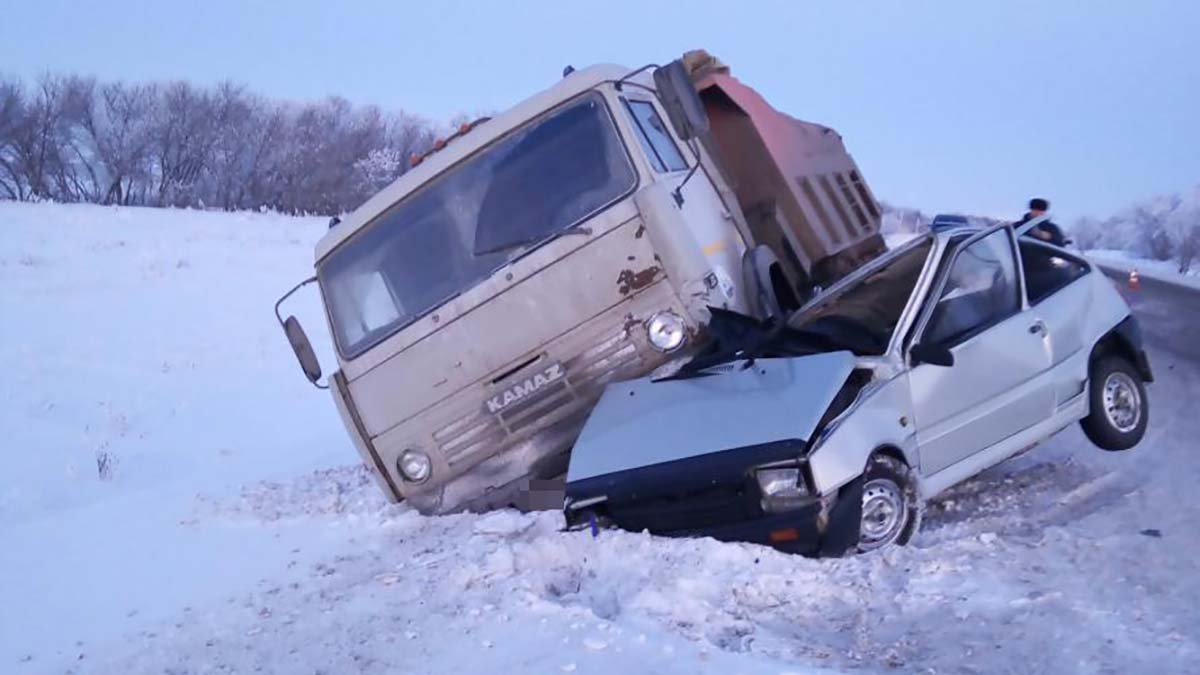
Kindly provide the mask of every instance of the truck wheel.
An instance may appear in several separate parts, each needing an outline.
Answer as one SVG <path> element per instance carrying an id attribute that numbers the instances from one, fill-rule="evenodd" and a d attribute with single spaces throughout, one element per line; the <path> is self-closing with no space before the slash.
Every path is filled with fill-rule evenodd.
<path id="1" fill-rule="evenodd" d="M 912 470 L 900 461 L 888 455 L 876 454 L 872 458 L 863 477 L 862 492 L 862 504 L 857 551 L 863 553 L 880 549 L 894 544 L 905 545 L 919 527 L 921 511 L 915 476 Z"/>
<path id="2" fill-rule="evenodd" d="M 1143 437 L 1147 427 L 1149 412 L 1149 403 L 1143 382 L 1135 367 L 1120 355 L 1107 355 L 1096 360 L 1090 367 L 1089 384 L 1090 414 L 1080 422 L 1084 433 L 1096 446 L 1107 451 L 1126 450 L 1136 445 Z"/>

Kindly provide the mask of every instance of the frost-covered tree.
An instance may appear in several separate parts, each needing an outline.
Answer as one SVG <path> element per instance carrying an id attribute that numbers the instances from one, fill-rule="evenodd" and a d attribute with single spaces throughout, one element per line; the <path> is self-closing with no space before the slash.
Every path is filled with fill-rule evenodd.
<path id="1" fill-rule="evenodd" d="M 1187 273 L 1200 256 L 1200 184 L 1185 193 L 1160 195 L 1135 204 L 1102 221 L 1084 217 L 1072 225 L 1071 232 L 1080 248 L 1085 250 L 1103 248 L 1127 251 L 1135 255 L 1162 261 L 1173 261 L 1180 272 Z"/>
<path id="2" fill-rule="evenodd" d="M 1086 216 L 1078 219 L 1069 228 L 1076 246 L 1083 250 L 1090 250 L 1102 248 L 1105 240 L 1102 222 L 1093 217 Z"/>
<path id="3" fill-rule="evenodd" d="M 244 86 L 228 82 L 201 88 L 185 82 L 158 84 L 97 83 L 87 78 L 47 74 L 32 86 L 0 77 L 0 199 L 78 201 L 126 205 L 140 204 L 230 209 L 270 208 L 289 213 L 339 214 L 352 209 L 407 171 L 410 156 L 430 148 L 434 135 L 432 124 L 402 112 L 387 113 L 373 106 L 355 106 L 335 96 L 313 103 L 283 103 L 252 94 Z"/>
<path id="4" fill-rule="evenodd" d="M 12 173 L 22 185 L 20 190 L 24 198 L 76 201 L 87 196 L 82 189 L 82 180 L 77 171 L 79 167 L 76 155 L 78 148 L 76 134 L 80 120 L 89 106 L 92 83 L 81 78 L 48 75 L 41 78 L 31 93 L 25 97 L 9 134 L 6 160 L 11 166 Z"/>
<path id="5" fill-rule="evenodd" d="M 80 123 L 90 145 L 93 169 L 92 173 L 96 186 L 94 202 L 125 205 L 143 202 L 150 188 L 151 176 L 151 125 L 159 99 L 158 87 L 151 85 L 128 86 L 122 83 L 109 83 L 98 88 L 92 105 Z"/>
<path id="6" fill-rule="evenodd" d="M 1200 254 L 1200 185 L 1197 185 L 1188 195 L 1181 197 L 1175 209 L 1165 217 L 1164 229 L 1171 240 L 1174 254 L 1173 259 L 1177 264 L 1177 268 L 1180 273 L 1188 273 L 1196 259 Z"/>
<path id="7" fill-rule="evenodd" d="M 24 93 L 19 82 L 12 80 L 0 80 L 0 198 L 20 200 L 26 197 L 25 185 L 16 164 L 14 141 L 18 129 L 24 122 Z"/>

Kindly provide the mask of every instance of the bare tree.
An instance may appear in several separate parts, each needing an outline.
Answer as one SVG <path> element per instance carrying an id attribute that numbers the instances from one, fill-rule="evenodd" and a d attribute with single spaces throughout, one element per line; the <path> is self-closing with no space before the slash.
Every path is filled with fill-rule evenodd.
<path id="1" fill-rule="evenodd" d="M 126 205 L 144 201 L 151 182 L 151 122 L 155 114 L 159 93 L 156 85 L 140 85 L 128 86 L 122 83 L 113 83 L 100 86 L 93 106 L 81 123 L 90 143 L 96 168 L 93 172 L 97 187 L 95 202 Z"/>
<path id="2" fill-rule="evenodd" d="M 46 75 L 40 79 L 33 95 L 25 102 L 23 114 L 18 119 L 10 139 L 11 161 L 27 190 L 26 198 L 72 201 L 87 197 L 75 172 L 77 158 L 72 156 L 77 146 L 75 130 L 90 103 L 91 83 L 79 78 Z"/>
<path id="3" fill-rule="evenodd" d="M 24 123 L 25 109 L 24 90 L 18 81 L 0 80 L 0 197 L 16 200 L 26 199 L 25 184 L 16 165 L 14 142 L 17 131 Z"/>
<path id="4" fill-rule="evenodd" d="M 1174 259 L 1181 274 L 1189 273 L 1193 264 L 1200 253 L 1200 186 L 1196 186 L 1188 201 L 1181 200 L 1166 218 L 1165 229 L 1173 244 Z"/>
<path id="5" fill-rule="evenodd" d="M 374 106 L 354 106 L 337 96 L 306 104 L 281 104 L 252 94 L 243 86 L 227 81 L 212 88 L 199 88 L 185 82 L 150 84 L 100 83 L 81 77 L 46 75 L 29 91 L 16 81 L 0 80 L 0 198 L 238 209 L 267 207 L 286 212 L 334 214 L 350 210 L 408 170 L 410 156 L 431 147 L 434 129 L 428 122 L 404 113 L 387 114 Z"/>
<path id="6" fill-rule="evenodd" d="M 160 104 L 156 108 L 151 133 L 151 148 L 157 182 L 154 203 L 159 206 L 177 206 L 202 205 L 202 197 L 196 189 L 204 171 L 215 136 L 214 131 L 213 107 L 209 95 L 186 82 L 174 82 L 164 88 Z"/>

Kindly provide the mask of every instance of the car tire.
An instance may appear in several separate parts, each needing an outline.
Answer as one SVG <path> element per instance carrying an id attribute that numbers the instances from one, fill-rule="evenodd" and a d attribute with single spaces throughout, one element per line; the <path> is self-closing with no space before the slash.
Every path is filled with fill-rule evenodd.
<path id="1" fill-rule="evenodd" d="M 901 461 L 889 455 L 877 454 L 872 457 L 862 478 L 862 505 L 859 524 L 859 534 L 856 549 L 860 554 L 883 549 L 893 545 L 906 545 L 919 528 L 922 510 L 915 472 Z"/>
<path id="2" fill-rule="evenodd" d="M 1149 417 L 1149 402 L 1143 381 L 1137 369 L 1125 358 L 1115 355 L 1106 355 L 1095 360 L 1089 370 L 1089 393 L 1090 413 L 1081 422 L 1082 429 L 1091 442 L 1105 451 L 1119 451 L 1131 448 L 1141 441 L 1145 433 Z"/>

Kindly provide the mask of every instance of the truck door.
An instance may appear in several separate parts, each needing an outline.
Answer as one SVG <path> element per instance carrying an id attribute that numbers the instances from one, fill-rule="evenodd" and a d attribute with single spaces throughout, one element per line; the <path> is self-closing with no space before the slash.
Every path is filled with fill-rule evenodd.
<path id="1" fill-rule="evenodd" d="M 946 347 L 954 357 L 952 366 L 923 363 L 912 368 L 908 374 L 912 397 L 922 474 L 931 475 L 1051 416 L 1054 408 L 1054 393 L 1049 374 L 1051 357 L 1043 342 L 1045 326 L 1025 308 L 1012 233 L 1006 226 L 972 236 L 956 249 L 935 286 L 913 343 Z"/>
<path id="2" fill-rule="evenodd" d="M 745 246 L 719 194 L 702 166 L 683 189 L 684 202 L 680 208 L 690 236 L 707 260 L 714 273 L 708 282 L 715 285 L 718 292 L 712 297 L 723 297 L 731 309 L 741 305 L 734 300 L 742 294 L 740 268 Z M 672 191 L 684 180 L 691 165 L 697 161 L 692 149 L 679 142 L 652 100 L 626 95 L 621 99 L 638 142 L 654 174 L 654 181 L 663 183 Z"/>

